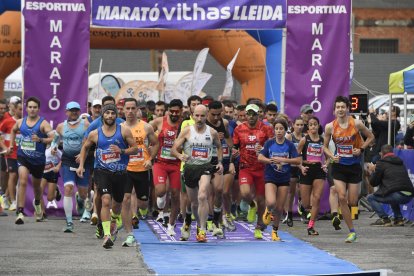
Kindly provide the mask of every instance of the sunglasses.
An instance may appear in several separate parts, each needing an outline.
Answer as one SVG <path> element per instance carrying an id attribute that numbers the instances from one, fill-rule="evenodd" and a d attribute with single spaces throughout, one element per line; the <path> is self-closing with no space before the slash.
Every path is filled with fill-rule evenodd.
<path id="1" fill-rule="evenodd" d="M 313 111 L 308 111 L 306 112 L 304 113 L 306 114 L 313 114 Z"/>
<path id="2" fill-rule="evenodd" d="M 169 110 L 170 113 L 174 115 L 176 115 L 180 114 L 180 111 L 178 110 Z"/>
<path id="3" fill-rule="evenodd" d="M 258 114 L 259 113 L 251 112 L 247 112 L 246 115 L 249 116 L 257 116 Z"/>

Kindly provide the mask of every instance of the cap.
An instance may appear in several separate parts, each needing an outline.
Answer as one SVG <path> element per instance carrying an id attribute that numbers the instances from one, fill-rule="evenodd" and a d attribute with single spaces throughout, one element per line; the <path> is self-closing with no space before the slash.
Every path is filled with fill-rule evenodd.
<path id="1" fill-rule="evenodd" d="M 313 111 L 313 109 L 309 104 L 305 104 L 301 106 L 300 111 L 302 113 L 306 113 L 310 111 Z"/>
<path id="2" fill-rule="evenodd" d="M 67 103 L 66 108 L 66 110 L 77 109 L 81 110 L 80 109 L 80 107 L 79 103 L 78 103 L 74 101 Z"/>
<path id="3" fill-rule="evenodd" d="M 255 104 L 250 104 L 246 106 L 246 110 L 245 108 L 246 113 L 251 110 L 255 112 L 256 113 L 258 113 L 259 109 L 259 107 Z"/>
<path id="4" fill-rule="evenodd" d="M 102 108 L 102 113 L 103 115 L 106 111 L 111 110 L 115 112 L 118 117 L 118 110 L 115 104 L 107 104 L 108 105 L 104 105 Z"/>
<path id="5" fill-rule="evenodd" d="M 141 109 L 142 108 L 146 108 L 147 105 L 145 101 L 141 100 L 142 101 L 137 101 L 137 108 Z"/>
<path id="6" fill-rule="evenodd" d="M 17 96 L 12 96 L 9 101 L 9 103 L 14 104 L 18 102 L 19 101 L 21 101 L 21 98 Z"/>
<path id="7" fill-rule="evenodd" d="M 92 105 L 92 107 L 98 105 L 102 105 L 102 101 L 98 99 L 94 99 L 96 100 L 93 100 Z"/>

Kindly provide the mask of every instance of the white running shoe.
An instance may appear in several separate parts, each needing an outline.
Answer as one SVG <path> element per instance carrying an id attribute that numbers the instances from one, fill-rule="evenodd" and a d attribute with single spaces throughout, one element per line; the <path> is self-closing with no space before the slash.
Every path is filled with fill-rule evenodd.
<path id="1" fill-rule="evenodd" d="M 222 228 L 221 227 L 217 227 L 213 222 L 212 226 L 213 224 L 213 228 L 212 235 L 217 237 L 218 238 L 224 238 L 224 233 Z"/>
<path id="2" fill-rule="evenodd" d="M 17 207 L 17 205 L 16 201 L 13 201 L 10 206 L 9 209 L 11 211 L 16 211 Z"/>
<path id="3" fill-rule="evenodd" d="M 184 223 L 182 227 L 180 228 L 181 232 L 181 236 L 180 240 L 183 241 L 187 241 L 190 237 L 190 229 L 192 227 Z"/>
<path id="4" fill-rule="evenodd" d="M 156 220 L 157 222 L 161 222 L 161 224 L 164 220 L 164 215 L 163 211 L 160 211 L 158 215 Z"/>
<path id="5" fill-rule="evenodd" d="M 86 222 L 91 219 L 91 213 L 86 209 L 85 209 L 81 219 L 80 218 L 80 222 L 84 223 L 85 222 Z"/>
<path id="6" fill-rule="evenodd" d="M 99 219 L 97 213 L 93 213 L 92 215 L 90 224 L 93 225 L 97 225 Z"/>
<path id="7" fill-rule="evenodd" d="M 175 228 L 174 230 L 175 226 L 174 224 L 174 226 L 169 223 L 168 222 L 167 231 L 167 235 L 171 236 L 175 236 L 176 235 Z"/>
<path id="8" fill-rule="evenodd" d="M 4 195 L 2 197 L 3 200 L 2 201 L 3 209 L 6 210 L 10 210 L 10 203 L 8 198 Z M 12 209 L 11 211 L 13 211 Z"/>

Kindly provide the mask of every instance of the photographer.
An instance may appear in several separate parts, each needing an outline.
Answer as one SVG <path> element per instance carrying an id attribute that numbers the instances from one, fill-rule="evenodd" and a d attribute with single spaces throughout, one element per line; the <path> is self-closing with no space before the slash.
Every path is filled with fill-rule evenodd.
<path id="1" fill-rule="evenodd" d="M 376 165 L 370 164 L 368 168 L 372 173 L 370 178 L 370 182 L 373 187 L 378 187 L 378 189 L 375 193 L 368 196 L 368 200 L 374 210 L 380 218 L 375 222 L 370 225 L 375 226 L 393 226 L 381 203 L 390 204 L 394 214 L 394 226 L 404 226 L 404 220 L 400 208 L 400 204 L 405 204 L 411 201 L 411 200 L 414 195 L 414 189 L 403 162 L 400 158 L 394 155 L 392 146 L 388 144 L 381 146 L 381 160 L 378 161 Z"/>

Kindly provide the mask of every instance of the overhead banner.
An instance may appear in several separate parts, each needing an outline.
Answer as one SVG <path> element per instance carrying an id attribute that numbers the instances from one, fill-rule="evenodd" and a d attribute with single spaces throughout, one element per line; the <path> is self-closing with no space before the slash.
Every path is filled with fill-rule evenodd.
<path id="1" fill-rule="evenodd" d="M 207 1 L 199 0 L 174 1 L 170 0 L 160 1 L 142 0 L 138 1 L 124 0 L 92 0 L 92 24 L 96 26 L 102 26 L 128 28 L 160 28 L 186 30 L 219 29 L 272 29 L 285 27 L 286 19 L 286 0 L 211 0 Z"/>
<path id="2" fill-rule="evenodd" d="M 294 118 L 300 114 L 300 107 L 304 104 L 310 104 L 313 108 L 316 116 L 320 119 L 323 125 L 333 119 L 333 101 L 339 95 L 348 96 L 350 83 L 350 33 L 351 1 L 347 0 L 317 0 L 313 1 L 301 0 L 289 0 L 288 5 L 286 58 L 285 99 L 285 110 L 289 117 Z"/>
<path id="3" fill-rule="evenodd" d="M 66 119 L 65 110 L 66 103 L 73 101 L 79 102 L 85 113 L 88 93 L 88 70 L 90 39 L 90 0 L 55 0 L 53 1 L 23 1 L 24 6 L 22 11 L 24 18 L 25 29 L 24 40 L 24 98 L 35 96 L 41 100 L 40 115 L 45 117 L 53 127 Z"/>

